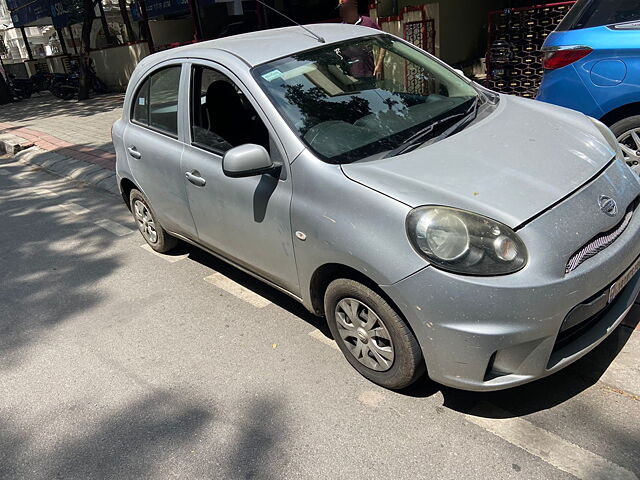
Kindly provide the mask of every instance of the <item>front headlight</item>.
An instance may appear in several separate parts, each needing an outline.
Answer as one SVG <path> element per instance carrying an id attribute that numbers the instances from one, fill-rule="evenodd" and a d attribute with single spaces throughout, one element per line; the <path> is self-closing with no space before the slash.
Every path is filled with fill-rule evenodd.
<path id="1" fill-rule="evenodd" d="M 483 216 L 454 208 L 437 206 L 426 206 L 413 209 L 407 217 L 407 233 L 415 250 L 435 266 L 448 271 L 471 275 L 500 275 L 513 273 L 523 268 L 527 261 L 527 252 L 524 244 L 513 230 L 504 224 Z"/>
<path id="2" fill-rule="evenodd" d="M 604 136 L 608 143 L 615 152 L 616 158 L 622 160 L 624 159 L 624 155 L 620 144 L 615 136 L 611 130 L 604 124 L 598 120 L 592 117 L 588 117 L 592 122 L 598 129 L 603 136 Z"/>

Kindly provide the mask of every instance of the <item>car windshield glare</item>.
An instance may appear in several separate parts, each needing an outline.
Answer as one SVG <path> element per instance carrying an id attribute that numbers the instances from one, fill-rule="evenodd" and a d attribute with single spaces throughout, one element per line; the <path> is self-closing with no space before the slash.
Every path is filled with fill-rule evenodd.
<path id="1" fill-rule="evenodd" d="M 253 71 L 254 76 L 293 130 L 316 155 L 329 163 L 347 163 L 378 156 L 398 148 L 418 133 L 426 129 L 434 136 L 447 126 L 447 120 L 458 118 L 478 96 L 478 92 L 471 84 L 425 53 L 385 34 L 342 42 L 303 52 L 256 67 Z M 375 69 L 383 57 L 383 68 Z"/>

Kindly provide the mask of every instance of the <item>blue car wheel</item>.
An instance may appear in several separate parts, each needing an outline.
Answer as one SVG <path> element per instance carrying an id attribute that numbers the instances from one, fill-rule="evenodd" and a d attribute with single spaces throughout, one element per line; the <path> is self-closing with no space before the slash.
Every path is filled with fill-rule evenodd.
<path id="1" fill-rule="evenodd" d="M 640 162 L 640 114 L 623 119 L 611 125 L 611 129 L 618 139 L 620 143 L 627 162 L 632 165 L 638 165 Z"/>

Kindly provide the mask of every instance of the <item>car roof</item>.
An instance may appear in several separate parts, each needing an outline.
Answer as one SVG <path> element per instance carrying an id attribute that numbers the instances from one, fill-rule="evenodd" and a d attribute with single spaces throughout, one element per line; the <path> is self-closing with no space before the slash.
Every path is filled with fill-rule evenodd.
<path id="1" fill-rule="evenodd" d="M 319 40 L 299 26 L 288 27 L 252 32 L 188 45 L 161 52 L 152 56 L 154 63 L 178 57 L 206 57 L 206 52 L 212 50 L 219 50 L 228 52 L 239 58 L 252 67 L 263 63 L 323 45 Z M 354 38 L 383 33 L 378 30 L 367 27 L 343 24 L 315 24 L 304 26 L 327 41 L 325 45 Z"/>

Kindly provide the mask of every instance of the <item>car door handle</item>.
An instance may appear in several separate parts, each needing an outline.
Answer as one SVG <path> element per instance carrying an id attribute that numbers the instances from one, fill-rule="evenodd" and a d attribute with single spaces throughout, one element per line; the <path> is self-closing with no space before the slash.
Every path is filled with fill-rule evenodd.
<path id="1" fill-rule="evenodd" d="M 127 150 L 130 156 L 136 159 L 141 159 L 142 155 L 136 148 L 135 146 L 132 146 L 127 148 Z"/>
<path id="2" fill-rule="evenodd" d="M 203 187 L 206 185 L 206 181 L 204 178 L 200 177 L 200 173 L 197 171 L 193 171 L 191 172 L 186 172 L 185 175 L 186 179 L 191 183 L 199 187 Z"/>

